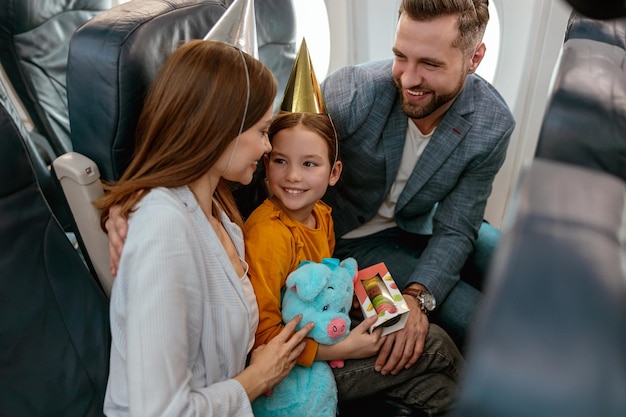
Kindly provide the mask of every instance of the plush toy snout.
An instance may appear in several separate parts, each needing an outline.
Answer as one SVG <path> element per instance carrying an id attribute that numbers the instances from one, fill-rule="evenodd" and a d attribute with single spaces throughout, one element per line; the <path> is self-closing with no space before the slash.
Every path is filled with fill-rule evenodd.
<path id="1" fill-rule="evenodd" d="M 331 339 L 336 339 L 342 337 L 346 333 L 347 327 L 346 321 L 342 318 L 336 318 L 331 320 L 328 326 L 327 330 L 328 334 Z"/>

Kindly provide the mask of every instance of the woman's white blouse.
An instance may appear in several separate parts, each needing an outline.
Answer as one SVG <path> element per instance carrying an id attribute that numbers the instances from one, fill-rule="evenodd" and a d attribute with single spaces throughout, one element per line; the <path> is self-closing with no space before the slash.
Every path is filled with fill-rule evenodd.
<path id="1" fill-rule="evenodd" d="M 238 276 L 217 236 L 188 188 L 182 187 L 174 189 L 154 189 L 143 198 L 129 220 L 129 228 L 117 276 L 114 282 L 110 305 L 112 340 L 109 377 L 104 408 L 106 416 L 253 416 L 251 406 L 243 388 L 233 377 L 243 370 L 258 322 L 258 309 L 247 276 Z M 236 248 L 240 259 L 244 259 L 244 243 L 240 228 L 223 215 L 220 219 Z"/>

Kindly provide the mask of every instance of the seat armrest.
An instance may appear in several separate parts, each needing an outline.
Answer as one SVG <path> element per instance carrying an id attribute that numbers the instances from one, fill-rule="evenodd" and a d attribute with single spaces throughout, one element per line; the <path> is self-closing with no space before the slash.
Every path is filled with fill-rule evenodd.
<path id="1" fill-rule="evenodd" d="M 100 173 L 95 163 L 90 159 L 76 152 L 70 152 L 60 156 L 53 161 L 53 168 L 60 183 L 75 221 L 79 236 L 79 241 L 82 241 L 83 247 L 107 296 L 110 296 L 113 279 L 110 272 L 108 245 L 108 237 L 100 227 L 100 211 L 91 203 L 103 195 L 104 193 L 99 181 Z"/>

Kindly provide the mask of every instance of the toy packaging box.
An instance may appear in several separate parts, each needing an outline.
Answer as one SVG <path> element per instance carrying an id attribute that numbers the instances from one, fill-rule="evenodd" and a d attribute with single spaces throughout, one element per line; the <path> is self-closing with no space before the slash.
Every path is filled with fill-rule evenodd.
<path id="1" fill-rule="evenodd" d="M 371 332 L 378 327 L 383 327 L 382 336 L 404 328 L 408 316 L 409 308 L 385 264 L 382 262 L 380 263 L 358 271 L 357 278 L 354 283 L 354 289 L 362 310 L 364 317 L 367 318 L 373 315 L 378 315 L 378 319 L 370 329 Z"/>

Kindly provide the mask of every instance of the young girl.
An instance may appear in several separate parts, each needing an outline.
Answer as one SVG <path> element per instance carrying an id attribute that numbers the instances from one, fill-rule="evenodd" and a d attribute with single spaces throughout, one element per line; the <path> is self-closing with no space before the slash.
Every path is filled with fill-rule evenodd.
<path id="1" fill-rule="evenodd" d="M 320 200 L 328 187 L 334 185 L 339 179 L 343 165 L 337 155 L 338 148 L 334 130 L 329 118 L 326 114 L 282 112 L 274 120 L 268 132 L 273 149 L 265 161 L 267 179 L 272 196 L 264 201 L 250 216 L 244 224 L 244 232 L 249 275 L 257 297 L 260 314 L 255 344 L 260 345 L 270 342 L 282 329 L 281 293 L 288 275 L 304 260 L 319 262 L 324 258 L 332 256 L 335 242 L 330 208 Z M 353 330 L 343 342 L 329 346 L 321 345 L 307 337 L 307 347 L 298 360 L 299 365 L 310 366 L 313 360 L 347 359 L 373 356 L 383 344 L 378 332 L 371 335 L 366 330 L 375 322 L 374 318 L 363 322 L 360 327 Z"/>
<path id="2" fill-rule="evenodd" d="M 275 339 L 252 352 L 249 367 L 245 367 L 247 357 L 252 348 L 258 319 L 256 303 L 247 275 L 240 218 L 225 180 L 246 184 L 251 181 L 258 160 L 271 149 L 267 137 L 276 83 L 268 69 L 252 57 L 227 44 L 209 41 L 191 41 L 172 54 L 151 86 L 139 120 L 136 151 L 133 160 L 118 183 L 107 188 L 107 194 L 97 203 L 106 219 L 109 208 L 116 204 L 124 218 L 130 216 L 124 250 L 113 287 L 110 306 L 112 340 L 109 378 L 105 399 L 106 416 L 156 415 L 252 416 L 251 401 L 284 378 L 304 348 L 303 339 L 313 324 L 293 333 L 299 319 L 289 322 Z"/>

